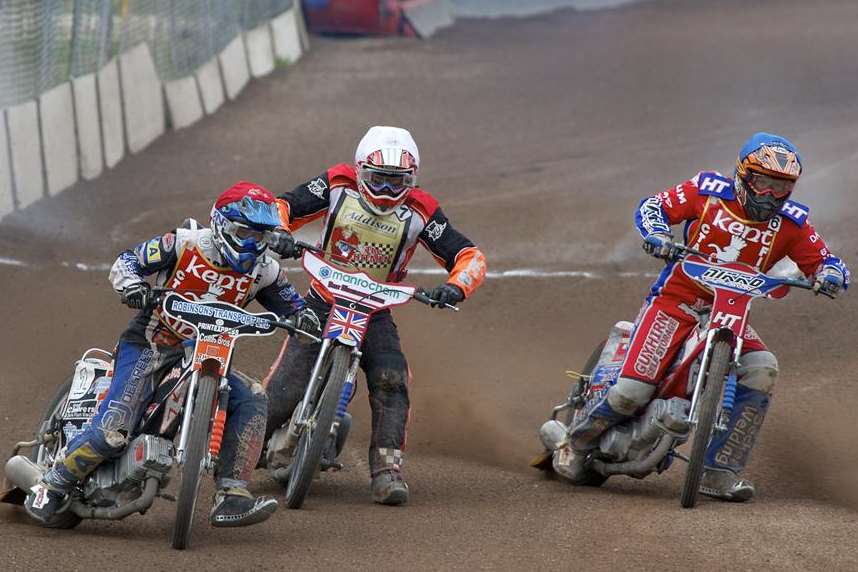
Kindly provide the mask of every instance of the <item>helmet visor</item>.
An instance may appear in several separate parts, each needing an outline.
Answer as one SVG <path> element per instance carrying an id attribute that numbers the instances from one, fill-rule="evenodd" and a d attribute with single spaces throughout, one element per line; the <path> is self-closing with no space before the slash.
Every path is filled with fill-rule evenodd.
<path id="1" fill-rule="evenodd" d="M 268 246 L 269 232 L 255 229 L 248 226 L 234 221 L 226 220 L 224 226 L 225 234 L 229 235 L 233 240 L 238 251 L 243 252 L 260 252 Z"/>
<path id="2" fill-rule="evenodd" d="M 784 199 L 790 195 L 795 185 L 795 181 L 787 179 L 773 177 L 759 173 L 750 173 L 746 181 L 748 185 L 755 194 L 762 196 L 771 195 L 778 199 Z"/>
<path id="3" fill-rule="evenodd" d="M 360 170 L 359 179 L 374 196 L 394 199 L 398 199 L 416 184 L 416 177 L 414 173 L 408 172 L 400 172 L 381 170 L 369 167 L 365 167 Z"/>

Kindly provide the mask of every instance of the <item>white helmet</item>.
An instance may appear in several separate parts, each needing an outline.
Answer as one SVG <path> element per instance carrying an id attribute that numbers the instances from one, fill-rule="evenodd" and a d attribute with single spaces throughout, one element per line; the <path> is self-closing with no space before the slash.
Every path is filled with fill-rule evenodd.
<path id="1" fill-rule="evenodd" d="M 373 126 L 366 134 L 359 143 L 355 154 L 358 188 L 363 204 L 372 212 L 381 216 L 389 214 L 404 202 L 412 188 L 416 186 L 416 174 L 419 163 L 419 151 L 411 134 L 405 129 L 387 126 Z"/>

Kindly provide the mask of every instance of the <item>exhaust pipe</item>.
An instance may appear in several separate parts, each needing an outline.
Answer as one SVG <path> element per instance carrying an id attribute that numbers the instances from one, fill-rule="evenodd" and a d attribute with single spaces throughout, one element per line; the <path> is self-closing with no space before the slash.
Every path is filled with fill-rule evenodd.
<path id="1" fill-rule="evenodd" d="M 8 460 L 5 466 L 6 479 L 23 491 L 28 491 L 40 481 L 43 475 L 42 471 L 39 466 L 23 455 L 15 455 Z"/>

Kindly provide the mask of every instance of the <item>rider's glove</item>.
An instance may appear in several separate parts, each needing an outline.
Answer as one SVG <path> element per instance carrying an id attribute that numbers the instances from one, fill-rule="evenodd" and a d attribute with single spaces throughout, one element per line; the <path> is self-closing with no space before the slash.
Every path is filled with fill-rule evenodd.
<path id="1" fill-rule="evenodd" d="M 845 286 L 845 277 L 840 268 L 832 264 L 824 264 L 816 275 L 813 287 L 813 291 L 817 294 L 822 294 L 831 298 L 835 298 Z"/>
<path id="2" fill-rule="evenodd" d="M 650 233 L 644 240 L 642 247 L 645 252 L 657 258 L 668 260 L 675 260 L 679 254 L 679 250 L 670 235 L 662 233 Z"/>
<path id="3" fill-rule="evenodd" d="M 454 305 L 464 300 L 465 296 L 461 289 L 456 285 L 445 283 L 429 291 L 427 295 L 432 299 L 436 301 L 431 304 L 432 307 L 444 307 L 445 304 Z"/>
<path id="4" fill-rule="evenodd" d="M 152 294 L 150 284 L 146 282 L 140 282 L 126 287 L 120 294 L 122 303 L 133 309 L 141 310 L 148 306 L 152 300 Z"/>
<path id="5" fill-rule="evenodd" d="M 320 337 L 322 328 L 319 318 L 315 312 L 309 308 L 304 308 L 296 313 L 294 317 L 295 328 L 305 332 L 316 337 Z M 312 342 L 308 338 L 303 338 L 305 341 Z M 300 335 L 298 339 L 302 339 Z"/>
<path id="6" fill-rule="evenodd" d="M 294 238 L 288 231 L 282 230 L 278 230 L 271 233 L 269 240 L 269 249 L 283 258 L 299 258 L 301 255 L 301 249 L 296 246 Z"/>

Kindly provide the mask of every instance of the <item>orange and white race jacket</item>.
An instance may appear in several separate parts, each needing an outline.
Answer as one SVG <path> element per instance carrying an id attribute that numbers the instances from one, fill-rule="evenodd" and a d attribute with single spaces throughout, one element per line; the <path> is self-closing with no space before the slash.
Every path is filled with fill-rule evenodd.
<path id="1" fill-rule="evenodd" d="M 399 282 L 405 279 L 408 265 L 419 242 L 449 274 L 448 283 L 458 286 L 466 297 L 470 296 L 483 281 L 486 271 L 485 256 L 470 240 L 452 226 L 435 198 L 420 188 L 413 189 L 404 203 L 393 212 L 384 216 L 375 215 L 362 206 L 357 189 L 355 166 L 342 163 L 329 169 L 321 175 L 280 196 L 278 200 L 284 227 L 292 232 L 314 220 L 324 218 L 320 246 L 332 259 L 348 263 L 379 281 Z"/>

